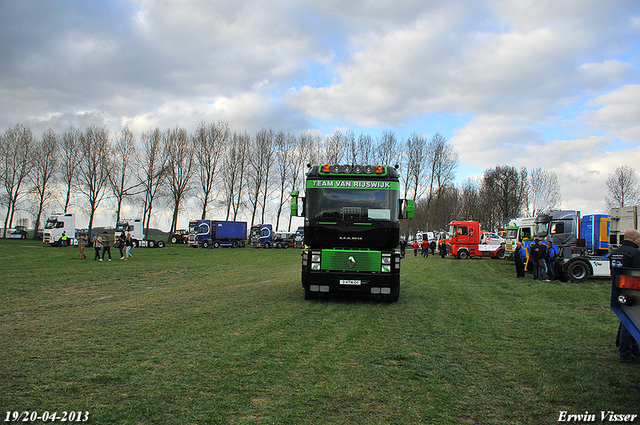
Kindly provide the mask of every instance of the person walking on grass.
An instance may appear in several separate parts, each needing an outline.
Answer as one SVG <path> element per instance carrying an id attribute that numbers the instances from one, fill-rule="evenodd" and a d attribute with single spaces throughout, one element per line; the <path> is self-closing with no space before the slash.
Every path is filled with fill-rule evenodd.
<path id="1" fill-rule="evenodd" d="M 121 257 L 121 261 L 125 259 L 126 239 L 126 236 L 124 230 L 118 237 L 118 245 Z"/>
<path id="2" fill-rule="evenodd" d="M 86 237 L 84 233 L 80 233 L 79 237 L 78 238 L 78 246 L 81 260 L 82 259 L 86 259 L 87 257 L 85 253 L 84 254 L 84 249 L 87 244 L 87 242 Z"/>
<path id="3" fill-rule="evenodd" d="M 110 249 L 110 238 L 107 232 L 105 230 L 103 233 L 103 244 L 102 259 L 100 260 L 104 260 L 106 252 L 107 253 L 108 253 L 110 263 L 112 259 Z"/>
<path id="4" fill-rule="evenodd" d="M 423 240 L 421 245 L 422 249 L 422 255 L 424 258 L 428 258 L 429 252 L 429 243 L 427 240 Z"/>
<path id="5" fill-rule="evenodd" d="M 133 246 L 133 242 L 131 233 L 129 232 L 128 231 L 126 238 L 126 251 L 124 261 L 128 260 L 126 259 L 133 258 L 133 256 L 130 252 Z"/>
<path id="6" fill-rule="evenodd" d="M 94 261 L 99 260 L 99 261 L 103 261 L 100 257 L 100 253 L 102 249 L 102 239 L 96 234 L 95 234 L 92 240 L 92 245 L 95 251 Z"/>

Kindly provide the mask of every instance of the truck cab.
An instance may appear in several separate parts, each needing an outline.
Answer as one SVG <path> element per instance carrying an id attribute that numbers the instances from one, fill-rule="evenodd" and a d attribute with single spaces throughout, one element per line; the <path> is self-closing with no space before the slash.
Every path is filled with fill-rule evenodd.
<path id="1" fill-rule="evenodd" d="M 163 240 L 155 240 L 147 239 L 143 232 L 142 221 L 139 217 L 134 219 L 123 219 L 116 223 L 115 232 L 117 234 L 124 232 L 125 234 L 130 232 L 132 236 L 133 247 L 146 247 L 153 248 L 157 247 L 162 248 L 166 245 Z"/>
<path id="2" fill-rule="evenodd" d="M 52 215 L 47 218 L 43 231 L 43 242 L 52 246 L 58 246 L 77 245 L 77 240 L 75 237 L 75 213 L 58 213 Z M 67 237 L 66 241 L 62 239 L 63 233 L 65 233 Z"/>
<path id="3" fill-rule="evenodd" d="M 400 291 L 400 252 L 395 250 L 399 243 L 400 219 L 413 217 L 414 202 L 400 199 L 399 175 L 396 168 L 379 165 L 338 165 L 322 164 L 308 167 L 305 196 L 299 205 L 299 194 L 297 190 L 292 191 L 291 206 L 292 216 L 298 216 L 300 209 L 305 220 L 304 241 L 307 247 L 302 251 L 302 285 L 305 299 L 316 299 L 321 294 L 346 294 L 379 296 L 388 302 L 397 302 Z"/>
<path id="4" fill-rule="evenodd" d="M 488 257 L 492 258 L 503 259 L 505 254 L 504 245 L 493 245 L 489 243 L 482 243 L 487 239 L 483 239 L 484 232 L 482 233 L 479 222 L 475 221 L 454 221 L 450 223 L 449 233 L 450 235 L 448 249 L 450 255 L 460 259 L 466 259 L 470 257 Z"/>
<path id="5" fill-rule="evenodd" d="M 268 249 L 274 246 L 274 240 L 273 242 L 274 235 L 271 224 L 258 224 L 251 227 L 250 236 L 251 246 L 255 248 L 263 247 Z"/>

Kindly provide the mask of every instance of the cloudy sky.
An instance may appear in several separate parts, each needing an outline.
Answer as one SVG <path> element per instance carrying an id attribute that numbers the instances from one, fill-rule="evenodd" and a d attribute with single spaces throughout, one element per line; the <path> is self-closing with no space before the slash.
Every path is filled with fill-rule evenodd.
<path id="1" fill-rule="evenodd" d="M 233 130 L 254 132 L 264 127 L 292 133 L 313 130 L 329 135 L 337 128 L 375 135 L 390 129 L 402 140 L 415 132 L 429 137 L 439 131 L 459 152 L 458 182 L 497 165 L 545 169 L 557 173 L 562 189 L 563 207 L 590 213 L 604 210 L 605 181 L 620 165 L 630 165 L 640 172 L 640 7 L 638 0 L 167 0 L 58 1 L 0 0 L 0 129 L 23 123 L 38 133 L 49 127 L 61 132 L 70 126 L 105 125 L 117 133 L 126 125 L 137 135 L 157 126 L 163 129 L 179 125 L 192 132 L 199 122 L 227 121 Z"/>

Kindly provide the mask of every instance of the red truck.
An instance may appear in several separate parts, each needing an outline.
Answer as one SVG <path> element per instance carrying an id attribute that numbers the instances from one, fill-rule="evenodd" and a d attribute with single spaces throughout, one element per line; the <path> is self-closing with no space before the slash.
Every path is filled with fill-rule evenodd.
<path id="1" fill-rule="evenodd" d="M 481 231 L 479 222 L 475 221 L 452 221 L 449 227 L 449 235 L 448 253 L 460 259 L 466 259 L 470 257 L 488 257 L 492 258 L 503 259 L 505 255 L 505 248 L 504 244 L 497 245 L 491 244 L 488 240 L 483 238 L 484 234 Z"/>

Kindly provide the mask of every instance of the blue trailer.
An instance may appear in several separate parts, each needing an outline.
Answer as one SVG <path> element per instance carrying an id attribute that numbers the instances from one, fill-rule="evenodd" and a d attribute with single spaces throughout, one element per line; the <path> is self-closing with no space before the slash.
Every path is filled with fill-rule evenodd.
<path id="1" fill-rule="evenodd" d="M 206 219 L 204 220 L 199 220 L 194 224 L 190 222 L 190 230 L 188 244 L 193 247 L 213 248 L 224 247 L 229 247 L 236 248 L 245 246 L 247 235 L 247 222 L 226 221 L 210 220 Z"/>

